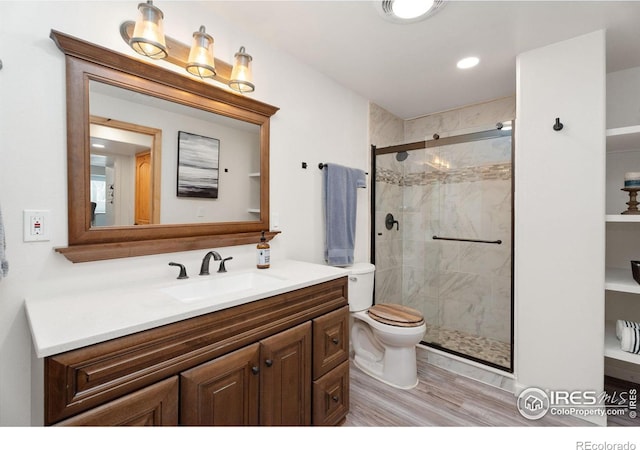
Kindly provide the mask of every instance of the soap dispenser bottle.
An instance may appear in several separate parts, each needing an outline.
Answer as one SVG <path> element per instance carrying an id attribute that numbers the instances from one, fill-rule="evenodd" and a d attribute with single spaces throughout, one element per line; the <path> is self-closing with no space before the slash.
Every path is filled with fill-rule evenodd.
<path id="1" fill-rule="evenodd" d="M 260 242 L 257 246 L 257 269 L 265 269 L 270 267 L 270 246 L 267 242 L 263 230 L 262 232 Z"/>

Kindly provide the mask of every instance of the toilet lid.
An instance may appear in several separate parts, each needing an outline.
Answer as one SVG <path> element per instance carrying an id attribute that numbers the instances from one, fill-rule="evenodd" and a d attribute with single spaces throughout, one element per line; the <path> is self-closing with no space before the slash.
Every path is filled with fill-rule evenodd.
<path id="1" fill-rule="evenodd" d="M 390 325 L 404 327 L 416 327 L 425 323 L 421 312 L 413 308 L 402 305 L 394 304 L 377 304 L 369 308 L 368 312 L 371 318 L 379 322 Z"/>

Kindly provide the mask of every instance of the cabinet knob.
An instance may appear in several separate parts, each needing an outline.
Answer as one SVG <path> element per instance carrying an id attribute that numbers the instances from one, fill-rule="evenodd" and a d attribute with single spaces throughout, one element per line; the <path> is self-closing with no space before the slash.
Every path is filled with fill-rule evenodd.
<path id="1" fill-rule="evenodd" d="M 338 338 L 332 338 L 332 342 L 337 345 L 341 342 L 340 341 Z"/>
<path id="2" fill-rule="evenodd" d="M 273 361 L 271 359 L 267 359 L 266 358 L 265 363 L 267 367 L 271 367 L 273 365 Z"/>
<path id="3" fill-rule="evenodd" d="M 334 395 L 333 397 L 332 395 L 332 399 L 334 402 L 338 402 L 339 401 L 339 397 Z"/>
<path id="4" fill-rule="evenodd" d="M 255 366 L 254 365 L 251 369 L 252 373 L 254 374 L 258 374 L 259 372 L 259 367 Z"/>

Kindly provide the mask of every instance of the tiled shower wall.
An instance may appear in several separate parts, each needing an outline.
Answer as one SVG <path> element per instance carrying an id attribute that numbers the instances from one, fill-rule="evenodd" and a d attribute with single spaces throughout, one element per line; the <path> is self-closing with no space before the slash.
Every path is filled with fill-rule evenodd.
<path id="1" fill-rule="evenodd" d="M 510 342 L 511 226 L 511 155 L 510 138 L 483 141 L 412 151 L 404 162 L 397 161 L 394 154 L 378 156 L 376 160 L 376 303 L 402 303 L 421 310 L 430 324 L 506 342 Z M 398 118 L 373 105 L 371 116 L 372 143 L 379 147 L 428 139 L 436 132 L 442 137 L 490 129 L 498 122 L 512 120 L 515 116 L 515 98 L 507 98 L 403 122 L 404 140 L 398 141 Z M 503 241 L 502 245 L 439 241 L 431 239 L 435 235 L 452 237 Z M 399 229 L 386 230 L 383 219 L 390 211 L 399 222 Z"/>

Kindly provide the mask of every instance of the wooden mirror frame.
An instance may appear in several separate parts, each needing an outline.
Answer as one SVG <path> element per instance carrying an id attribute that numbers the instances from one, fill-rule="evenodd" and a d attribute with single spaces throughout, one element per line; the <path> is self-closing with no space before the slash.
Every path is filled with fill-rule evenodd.
<path id="1" fill-rule="evenodd" d="M 54 249 L 73 262 L 82 262 L 257 243 L 263 230 L 270 241 L 277 233 L 269 231 L 269 118 L 277 112 L 278 108 L 217 87 L 150 63 L 133 58 L 59 32 L 52 29 L 50 37 L 64 53 L 66 61 L 68 198 L 68 246 Z M 258 125 L 260 126 L 260 217 L 255 221 L 188 224 L 165 224 L 101 227 L 91 227 L 91 217 L 89 191 L 90 178 L 89 85 L 91 79 Z"/>

